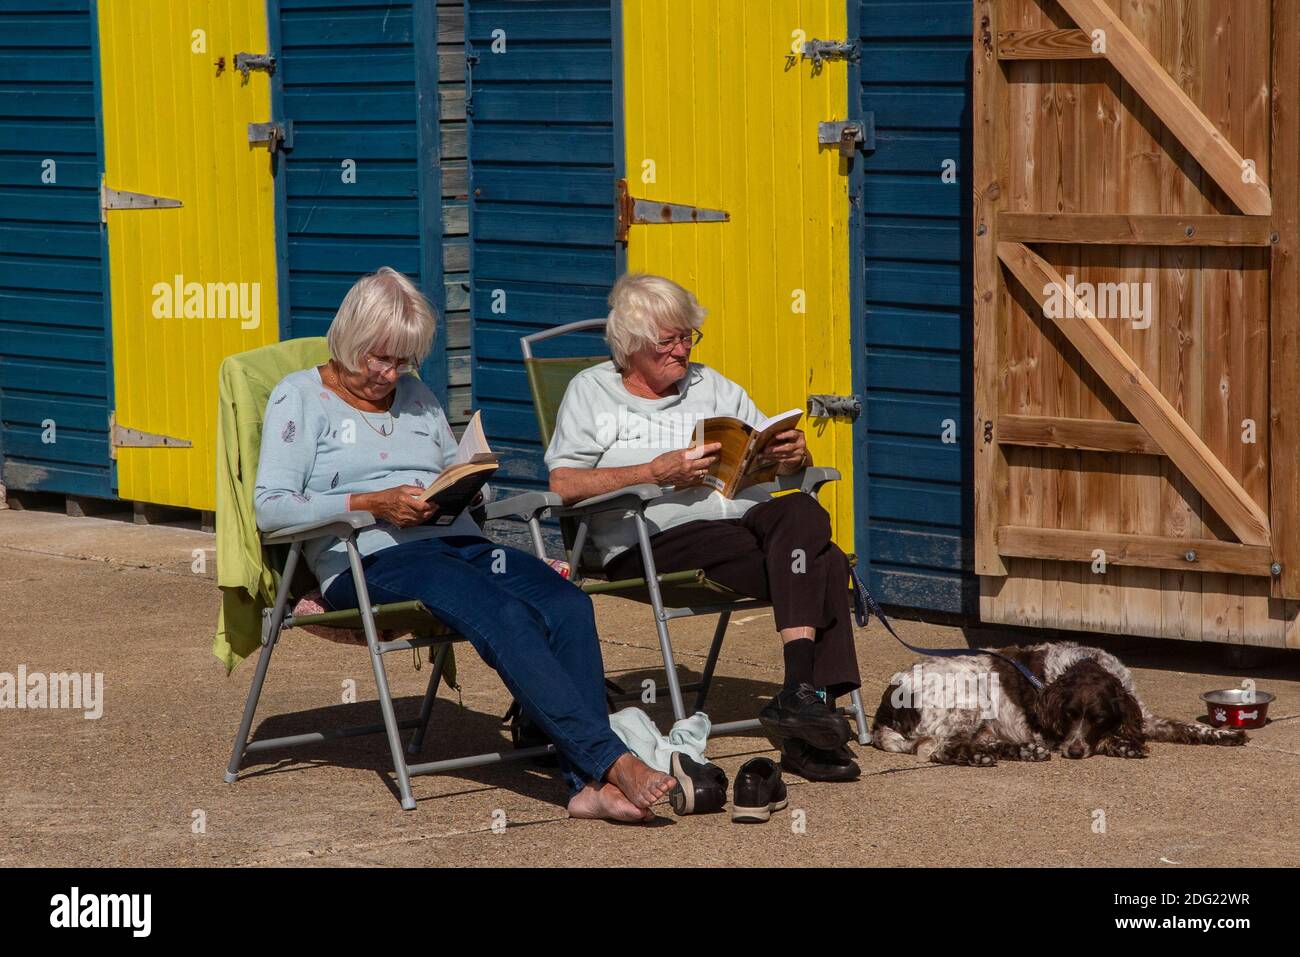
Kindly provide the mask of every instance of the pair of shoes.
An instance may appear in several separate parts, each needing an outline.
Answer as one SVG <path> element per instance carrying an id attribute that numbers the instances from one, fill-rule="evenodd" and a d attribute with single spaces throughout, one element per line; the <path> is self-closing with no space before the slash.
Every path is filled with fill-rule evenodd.
<path id="1" fill-rule="evenodd" d="M 712 762 L 700 763 L 680 752 L 672 752 L 669 773 L 677 780 L 669 794 L 670 803 L 675 813 L 680 816 L 691 814 L 717 812 L 725 806 L 728 782 L 725 772 Z"/>
<path id="2" fill-rule="evenodd" d="M 785 770 L 811 781 L 836 782 L 856 780 L 860 775 L 860 767 L 855 761 L 851 752 L 845 745 L 833 750 L 815 748 L 803 740 L 791 738 L 776 744 L 781 752 L 780 766 Z"/>
<path id="3" fill-rule="evenodd" d="M 745 763 L 737 774 L 733 794 L 732 821 L 739 823 L 762 823 L 768 820 L 772 812 L 784 809 L 788 805 L 787 787 L 781 779 L 780 768 L 769 758 L 755 758 Z"/>
<path id="4" fill-rule="evenodd" d="M 794 689 L 784 689 L 759 711 L 759 722 L 770 738 L 778 740 L 797 738 L 817 748 L 832 751 L 846 744 L 853 736 L 847 719 L 833 710 L 811 685 L 803 683 Z"/>

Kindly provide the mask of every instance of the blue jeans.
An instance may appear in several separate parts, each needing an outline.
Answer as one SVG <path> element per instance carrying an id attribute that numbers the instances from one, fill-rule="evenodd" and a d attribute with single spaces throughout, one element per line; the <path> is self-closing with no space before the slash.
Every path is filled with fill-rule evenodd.
<path id="1" fill-rule="evenodd" d="M 531 554 L 480 538 L 444 537 L 394 545 L 361 558 L 372 604 L 419 599 L 440 619 L 464 636 L 487 664 L 496 670 L 523 710 L 556 746 L 561 768 L 572 793 L 603 779 L 608 768 L 629 749 L 610 728 L 604 690 L 604 675 L 591 598 Z M 334 609 L 355 608 L 358 604 L 351 570 L 333 580 L 324 598 Z"/>

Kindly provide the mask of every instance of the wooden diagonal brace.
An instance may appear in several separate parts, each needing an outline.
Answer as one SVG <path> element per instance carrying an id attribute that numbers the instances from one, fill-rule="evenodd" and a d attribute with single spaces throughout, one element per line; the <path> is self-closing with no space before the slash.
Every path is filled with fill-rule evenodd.
<path id="1" fill-rule="evenodd" d="M 1272 203 L 1268 186 L 1220 132 L 1104 0 L 1059 0 L 1061 6 L 1084 32 L 1091 35 L 1100 30 L 1104 39 L 1106 58 L 1233 202 L 1246 214 L 1265 215 L 1271 213 Z"/>
<path id="2" fill-rule="evenodd" d="M 1224 521 L 1245 545 L 1269 545 L 1269 518 L 1096 317 L 1077 296 L 1054 267 L 1021 243 L 999 242 L 997 255 L 1039 305 L 1044 306 L 1053 290 L 1072 300 L 1073 315 L 1053 315 L 1060 310 L 1043 310 L 1075 348 Z"/>

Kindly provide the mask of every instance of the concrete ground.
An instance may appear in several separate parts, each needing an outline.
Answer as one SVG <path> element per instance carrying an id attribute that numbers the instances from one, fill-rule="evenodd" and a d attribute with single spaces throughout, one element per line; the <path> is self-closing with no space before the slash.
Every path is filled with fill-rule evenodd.
<path id="1" fill-rule="evenodd" d="M 418 810 L 402 813 L 385 772 L 388 756 L 382 736 L 254 756 L 234 786 L 221 778 L 253 667 L 248 662 L 228 678 L 209 651 L 218 604 L 213 536 L 191 529 L 33 511 L 0 511 L 0 672 L 103 672 L 105 711 L 97 721 L 68 710 L 0 710 L 0 866 L 187 865 L 921 865 L 1242 866 L 1300 864 L 1300 825 L 1293 808 L 1300 752 L 1300 654 L 1273 652 L 1249 670 L 1229 667 L 1220 647 L 1133 639 L 1099 639 L 1133 666 L 1141 693 L 1156 710 L 1182 719 L 1200 716 L 1198 693 L 1252 679 L 1277 695 L 1272 722 L 1243 749 L 1153 745 L 1150 759 L 1004 763 L 993 769 L 941 767 L 856 746 L 864 776 L 851 784 L 813 784 L 788 776 L 791 808 L 764 825 L 734 826 L 725 814 L 678 818 L 664 805 L 656 826 L 634 827 L 566 819 L 554 773 L 520 764 L 414 779 Z M 292 630 L 276 652 L 254 732 L 264 737 L 377 718 L 367 654 Z M 510 747 L 499 718 L 510 701 L 501 683 L 467 646 L 460 646 L 460 693 L 443 691 L 424 760 Z M 739 615 L 721 658 L 711 710 L 718 721 L 750 717 L 780 681 L 781 660 L 769 613 Z M 628 687 L 653 674 L 658 654 L 650 617 L 639 605 L 596 599 L 607 672 Z M 909 665 L 913 657 L 876 625 L 859 634 L 866 698 L 870 710 L 891 674 Z M 387 660 L 400 714 L 413 712 L 428 674 L 399 653 Z M 773 753 L 763 738 L 730 737 L 713 740 L 709 755 L 732 776 L 749 756 Z M 676 624 L 673 634 L 682 664 L 698 673 L 712 630 L 708 620 Z M 968 639 L 957 627 L 908 621 L 901 630 L 915 644 L 962 647 Z M 1010 632 L 970 631 L 977 645 L 1007 644 Z M 353 678 L 361 705 L 340 705 L 345 680 Z M 665 727 L 668 710 L 663 700 L 649 710 Z"/>

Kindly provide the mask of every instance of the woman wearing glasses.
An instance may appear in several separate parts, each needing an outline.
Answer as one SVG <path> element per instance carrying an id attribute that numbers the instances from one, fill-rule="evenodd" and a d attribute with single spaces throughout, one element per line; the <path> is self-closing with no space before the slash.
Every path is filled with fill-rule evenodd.
<path id="1" fill-rule="evenodd" d="M 351 510 L 370 512 L 378 522 L 360 531 L 357 542 L 371 599 L 379 604 L 416 599 L 467 638 L 486 663 L 496 670 L 525 712 L 555 744 L 570 792 L 570 815 L 636 821 L 654 819 L 649 807 L 667 795 L 673 779 L 644 765 L 610 728 L 604 693 L 604 672 L 590 598 L 534 556 L 487 540 L 466 511 L 445 527 L 427 523 L 437 509 L 417 497 L 456 456 L 457 443 L 435 395 L 412 372 L 430 351 L 436 323 L 432 307 L 407 278 L 387 267 L 361 278 L 346 295 L 327 333 L 331 358 L 326 364 L 290 374 L 271 391 L 265 415 L 255 496 L 257 525 L 267 532 Z M 335 539 L 310 543 L 303 552 L 329 605 L 337 609 L 357 607 L 356 589 L 343 541 Z"/>
<path id="2" fill-rule="evenodd" d="M 851 734 L 846 720 L 831 710 L 815 689 L 841 696 L 860 686 L 852 627 L 847 556 L 832 542 L 829 516 L 811 495 L 793 494 L 775 498 L 752 487 L 729 500 L 701 484 L 721 447 L 715 443 L 691 449 L 695 421 L 714 416 L 733 416 L 755 425 L 765 418 L 743 388 L 706 366 L 690 361 L 692 347 L 700 341 L 705 311 L 690 292 L 664 277 L 629 273 L 618 280 L 611 293 L 606 335 L 613 359 L 577 374 L 566 391 L 546 457 L 552 490 L 570 503 L 640 483 L 673 488 L 645 508 L 653 556 L 659 573 L 703 568 L 710 578 L 740 593 L 771 601 L 784 652 L 784 688 L 759 713 L 768 735 L 781 742 L 783 767 L 814 780 L 850 780 L 860 773 L 845 745 Z M 611 580 L 645 575 L 631 512 L 608 512 L 592 517 L 589 533 Z M 791 474 L 813 464 L 801 430 L 782 432 L 767 452 L 782 474 Z"/>

